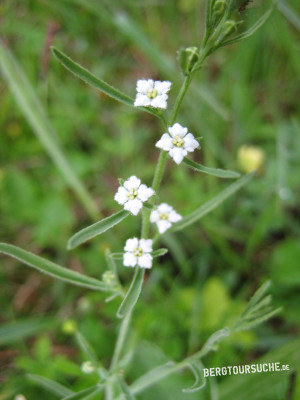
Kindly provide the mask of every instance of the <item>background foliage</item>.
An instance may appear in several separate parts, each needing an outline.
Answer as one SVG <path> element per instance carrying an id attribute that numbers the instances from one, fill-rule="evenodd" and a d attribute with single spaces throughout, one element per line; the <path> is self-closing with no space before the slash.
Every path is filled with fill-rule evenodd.
<path id="1" fill-rule="evenodd" d="M 185 100 L 179 122 L 190 127 L 190 132 L 202 137 L 202 149 L 194 159 L 212 167 L 238 169 L 237 152 L 242 144 L 253 144 L 262 148 L 266 156 L 264 168 L 258 176 L 240 192 L 194 226 L 167 239 L 165 245 L 172 250 L 149 273 L 140 301 L 136 307 L 129 345 L 137 345 L 130 366 L 129 376 L 132 380 L 151 367 L 168 359 L 178 360 L 196 351 L 212 332 L 228 324 L 239 314 L 249 297 L 262 282 L 270 278 L 275 305 L 284 307 L 283 314 L 253 331 L 240 333 L 222 343 L 219 350 L 203 359 L 206 367 L 251 363 L 263 355 L 268 362 L 273 360 L 294 366 L 290 374 L 226 377 L 210 381 L 206 390 L 196 395 L 182 394 L 180 390 L 190 378 L 189 373 L 169 378 L 137 398 L 144 399 L 215 398 L 218 390 L 221 400 L 234 397 L 241 399 L 298 399 L 300 395 L 299 362 L 295 345 L 299 330 L 300 243 L 299 238 L 299 175 L 300 129 L 299 118 L 300 60 L 299 53 L 300 7 L 296 0 L 279 2 L 270 19 L 255 35 L 246 41 L 221 50 L 212 56 L 193 84 Z M 89 190 L 103 217 L 118 210 L 112 196 L 118 186 L 117 177 L 126 178 L 137 171 L 144 182 L 150 183 L 157 154 L 153 145 L 161 135 L 161 127 L 151 115 L 139 113 L 98 93 L 72 76 L 50 55 L 49 46 L 54 44 L 99 76 L 133 97 L 137 78 L 169 79 L 174 82 L 169 101 L 182 82 L 175 59 L 178 48 L 198 44 L 203 31 L 204 2 L 199 0 L 157 1 L 113 1 L 55 0 L 25 1 L 3 0 L 0 5 L 1 32 L 31 83 L 56 131 L 57 139 L 72 167 Z M 78 391 L 96 382 L 93 375 L 82 376 L 80 365 L 85 359 L 78 349 L 65 321 L 73 319 L 95 348 L 104 365 L 111 356 L 117 328 L 114 317 L 120 300 L 105 304 L 103 294 L 89 292 L 45 277 L 10 259 L 1 257 L 0 282 L 0 347 L 0 399 L 12 399 L 19 392 L 29 398 L 57 399 L 24 377 L 26 373 L 44 375 Z M 92 222 L 48 156 L 15 102 L 5 82 L 0 80 L 0 119 L 0 238 L 80 272 L 99 277 L 107 269 L 104 254 L 107 245 L 120 252 L 126 239 L 136 234 L 136 220 L 130 217 L 113 232 L 69 253 L 65 250 L 67 241 L 73 233 Z M 169 164 L 161 196 L 185 215 L 219 192 L 228 182 L 197 173 Z M 256 0 L 244 14 L 246 23 L 261 16 L 260 3 Z M 132 273 L 120 265 L 119 271 L 124 282 L 129 282 Z"/>

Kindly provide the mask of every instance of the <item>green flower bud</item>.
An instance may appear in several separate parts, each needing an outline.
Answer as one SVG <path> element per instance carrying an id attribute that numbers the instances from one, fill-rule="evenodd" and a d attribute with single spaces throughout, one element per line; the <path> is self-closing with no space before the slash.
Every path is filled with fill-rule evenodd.
<path id="1" fill-rule="evenodd" d="M 196 47 L 189 47 L 185 49 L 183 49 L 178 51 L 178 60 L 180 68 L 184 75 L 189 75 L 195 65 L 199 59 L 198 48 Z"/>
<path id="2" fill-rule="evenodd" d="M 62 325 L 62 331 L 67 335 L 73 335 L 77 330 L 77 325 L 75 321 L 71 319 L 68 319 L 64 321 Z"/>
<path id="3" fill-rule="evenodd" d="M 213 16 L 218 17 L 222 16 L 224 13 L 227 5 L 225 0 L 217 0 L 214 5 L 213 10 Z"/>
<path id="4" fill-rule="evenodd" d="M 225 22 L 224 27 L 224 38 L 230 35 L 236 31 L 239 25 L 240 24 L 233 20 L 229 20 Z"/>
<path id="5" fill-rule="evenodd" d="M 111 271 L 107 270 L 109 271 L 104 272 L 104 274 L 102 276 L 103 281 L 108 284 L 110 285 L 114 285 L 116 282 L 116 278 L 115 274 Z"/>

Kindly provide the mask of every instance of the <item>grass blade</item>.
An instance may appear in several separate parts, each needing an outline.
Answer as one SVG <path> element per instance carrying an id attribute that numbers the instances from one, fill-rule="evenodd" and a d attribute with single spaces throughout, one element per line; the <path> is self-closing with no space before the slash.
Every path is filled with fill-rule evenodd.
<path id="1" fill-rule="evenodd" d="M 68 388 L 58 383 L 57 382 L 45 377 L 33 374 L 28 374 L 27 377 L 32 381 L 36 383 L 41 387 L 42 387 L 48 391 L 58 396 L 63 397 L 69 396 L 74 394 L 74 392 Z"/>
<path id="2" fill-rule="evenodd" d="M 133 99 L 120 91 L 94 75 L 89 71 L 79 64 L 74 61 L 64 53 L 54 47 L 51 47 L 52 52 L 59 62 L 74 75 L 88 84 L 112 98 L 130 107 L 134 107 L 134 99 Z M 139 107 L 137 108 L 147 112 L 159 117 L 162 116 L 160 112 L 151 108 L 143 107 Z"/>
<path id="3" fill-rule="evenodd" d="M 66 182 L 72 189 L 89 215 L 93 218 L 100 216 L 92 199 L 81 182 L 75 174 L 72 168 L 66 158 L 61 148 L 55 139 L 56 134 L 53 127 L 48 119 L 41 103 L 37 97 L 31 85 L 9 50 L 0 42 L 0 68 L 10 88 L 21 111 L 31 126 L 37 137 L 52 160 L 64 178 Z"/>
<path id="4" fill-rule="evenodd" d="M 141 292 L 141 290 L 143 282 L 145 270 L 144 269 L 137 266 L 135 272 L 134 276 L 128 291 L 120 306 L 118 310 L 117 315 L 118 318 L 122 318 L 126 316 L 127 314 L 131 312 L 137 301 Z"/>
<path id="5" fill-rule="evenodd" d="M 125 210 L 120 211 L 85 228 L 75 234 L 69 239 L 67 247 L 69 250 L 74 248 L 87 241 L 103 233 L 122 221 L 124 219 L 131 213 Z"/>
<path id="6" fill-rule="evenodd" d="M 201 172 L 218 177 L 226 179 L 237 178 L 241 177 L 240 173 L 233 171 L 229 170 L 225 170 L 217 168 L 212 168 L 204 166 L 193 161 L 185 157 L 183 161 L 187 166 L 196 171 Z"/>
<path id="7" fill-rule="evenodd" d="M 18 340 L 22 340 L 40 331 L 44 330 L 49 329 L 50 321 L 43 319 L 30 318 L 23 321 L 16 321 L 1 325 L 0 330 L 0 346 L 7 345 L 5 344 L 11 343 Z"/>
<path id="8" fill-rule="evenodd" d="M 251 173 L 246 175 L 241 178 L 234 183 L 229 186 L 212 199 L 207 202 L 190 214 L 185 217 L 177 223 L 172 226 L 167 232 L 175 232 L 181 230 L 197 221 L 220 205 L 220 204 L 238 190 L 245 185 L 251 180 L 255 173 L 256 172 Z"/>
<path id="9" fill-rule="evenodd" d="M 0 252 L 10 256 L 34 268 L 55 278 L 80 286 L 95 290 L 99 290 L 108 291 L 109 289 L 104 283 L 94 278 L 89 277 L 79 273 L 66 268 L 60 266 L 46 259 L 24 250 L 16 246 L 4 243 L 0 243 Z"/>

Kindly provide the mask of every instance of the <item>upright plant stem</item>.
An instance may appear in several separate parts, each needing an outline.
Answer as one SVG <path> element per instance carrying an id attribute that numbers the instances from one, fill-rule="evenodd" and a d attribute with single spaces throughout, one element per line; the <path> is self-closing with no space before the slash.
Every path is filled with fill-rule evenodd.
<path id="1" fill-rule="evenodd" d="M 110 367 L 110 371 L 112 371 L 116 366 L 120 358 L 120 356 L 123 350 L 126 338 L 130 323 L 131 317 L 131 312 L 126 315 L 122 321 L 119 332 L 118 336 L 113 355 Z"/>

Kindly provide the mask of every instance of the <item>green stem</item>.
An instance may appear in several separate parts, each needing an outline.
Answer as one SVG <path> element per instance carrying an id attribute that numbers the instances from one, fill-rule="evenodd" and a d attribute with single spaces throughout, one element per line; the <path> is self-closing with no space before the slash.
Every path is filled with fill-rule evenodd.
<path id="1" fill-rule="evenodd" d="M 182 86 L 175 102 L 175 103 L 171 117 L 169 122 L 169 126 L 172 126 L 175 122 L 179 109 L 180 106 L 188 88 L 190 83 L 192 79 L 192 75 L 191 74 L 187 76 L 186 76 Z"/>
<path id="2" fill-rule="evenodd" d="M 120 356 L 123 350 L 131 319 L 131 313 L 130 311 L 122 321 L 119 332 L 117 340 L 112 359 L 110 367 L 110 371 L 114 371 L 113 370 L 116 366 L 120 358 Z"/>

